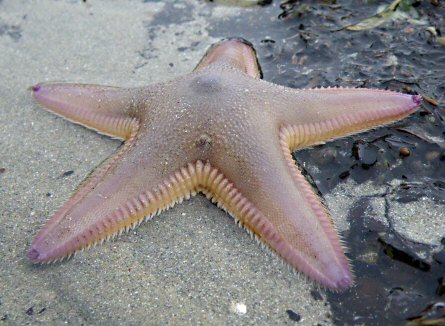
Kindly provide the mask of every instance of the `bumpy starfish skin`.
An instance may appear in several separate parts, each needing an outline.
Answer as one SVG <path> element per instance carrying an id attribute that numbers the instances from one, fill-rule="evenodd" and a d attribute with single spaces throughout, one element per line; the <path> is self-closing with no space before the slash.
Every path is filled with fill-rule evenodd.
<path id="1" fill-rule="evenodd" d="M 193 72 L 175 80 L 146 87 L 129 89 L 91 85 L 67 84 L 39 84 L 33 87 L 33 94 L 36 100 L 52 112 L 72 121 L 125 141 L 117 154 L 102 165 L 55 214 L 40 232 L 32 244 L 28 256 L 34 262 L 44 263 L 59 260 L 135 225 L 200 191 L 227 211 L 249 231 L 294 267 L 316 281 L 332 289 L 341 290 L 353 284 L 348 262 L 327 211 L 296 166 L 290 152 L 401 119 L 415 111 L 421 102 L 421 97 L 381 90 L 332 88 L 298 90 L 272 84 L 259 79 L 261 75 L 253 47 L 245 41 L 230 38 L 213 46 Z"/>

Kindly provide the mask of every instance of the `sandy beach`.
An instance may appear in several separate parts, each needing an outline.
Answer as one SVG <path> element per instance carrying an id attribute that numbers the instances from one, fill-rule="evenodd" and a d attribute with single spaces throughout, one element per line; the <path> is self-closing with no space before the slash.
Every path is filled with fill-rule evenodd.
<path id="1" fill-rule="evenodd" d="M 71 195 L 86 176 L 104 160 L 114 153 L 121 143 L 47 113 L 32 99 L 29 87 L 39 82 L 58 81 L 126 86 L 138 86 L 170 79 L 190 71 L 198 62 L 208 47 L 217 40 L 213 29 L 227 19 L 242 18 L 246 9 L 213 5 L 191 0 L 180 1 L 168 6 L 163 2 L 67 1 L 24 1 L 2 0 L 0 5 L 0 169 L 1 227 L 0 232 L 0 318 L 4 324 L 132 324 L 251 324 L 262 325 L 293 324 L 298 317 L 303 325 L 332 325 L 331 307 L 324 290 L 308 281 L 258 244 L 224 212 L 200 195 L 169 210 L 116 239 L 79 254 L 64 263 L 41 266 L 31 264 L 25 256 L 29 246 L 39 229 L 59 206 Z M 411 232 L 412 238 L 423 239 L 428 235 L 428 243 L 439 246 L 441 238 L 445 236 L 443 217 L 444 206 L 434 200 L 423 205 L 400 206 L 395 208 L 394 219 L 400 222 L 400 232 Z M 384 187 L 364 183 L 356 194 L 357 184 L 349 181 L 324 194 L 340 231 L 349 230 L 348 212 L 361 195 L 376 197 L 370 206 L 378 216 L 385 204 L 374 195 L 385 191 Z M 425 208 L 429 209 L 428 221 L 415 219 Z"/>

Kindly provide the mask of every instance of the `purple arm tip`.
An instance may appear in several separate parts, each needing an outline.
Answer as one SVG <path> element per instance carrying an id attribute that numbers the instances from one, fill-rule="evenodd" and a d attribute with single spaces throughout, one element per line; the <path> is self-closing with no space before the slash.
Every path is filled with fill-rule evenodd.
<path id="1" fill-rule="evenodd" d="M 422 100 L 422 96 L 418 95 L 413 95 L 412 97 L 413 101 L 416 105 L 420 105 L 421 104 L 423 99 Z"/>
<path id="2" fill-rule="evenodd" d="M 351 275 L 347 274 L 349 275 L 346 275 L 341 279 L 337 281 L 336 286 L 336 290 L 340 291 L 340 292 L 345 290 L 351 286 L 352 286 L 353 282 Z"/>
<path id="3" fill-rule="evenodd" d="M 41 86 L 38 84 L 31 87 L 31 88 L 33 92 L 36 92 L 40 90 Z"/>
<path id="4" fill-rule="evenodd" d="M 30 249 L 28 253 L 27 252 L 27 256 L 31 261 L 36 262 L 39 256 L 39 252 L 35 249 Z"/>

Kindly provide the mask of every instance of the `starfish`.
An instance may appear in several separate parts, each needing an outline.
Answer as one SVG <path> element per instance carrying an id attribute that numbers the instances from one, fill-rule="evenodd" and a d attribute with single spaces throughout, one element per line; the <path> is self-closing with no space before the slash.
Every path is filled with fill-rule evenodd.
<path id="1" fill-rule="evenodd" d="M 219 42 L 210 48 L 193 72 L 174 80 L 139 88 L 123 88 L 93 85 L 61 83 L 43 83 L 32 86 L 33 98 L 53 113 L 98 132 L 125 141 L 117 153 L 94 172 L 53 216 L 35 238 L 27 255 L 33 263 L 46 263 L 60 260 L 133 227 L 179 202 L 201 192 L 226 211 L 249 232 L 296 269 L 327 288 L 340 291 L 352 285 L 353 279 L 348 260 L 328 212 L 296 165 L 290 152 L 356 133 L 401 119 L 415 111 L 422 101 L 421 96 L 374 89 L 324 88 L 310 89 L 293 89 L 263 81 L 255 50 L 249 42 L 238 38 L 230 38 Z"/>

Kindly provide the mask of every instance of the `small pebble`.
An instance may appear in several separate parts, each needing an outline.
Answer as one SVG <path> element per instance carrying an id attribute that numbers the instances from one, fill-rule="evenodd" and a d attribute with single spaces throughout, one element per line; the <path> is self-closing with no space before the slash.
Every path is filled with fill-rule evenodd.
<path id="1" fill-rule="evenodd" d="M 62 175 L 62 177 L 67 177 L 73 174 L 75 172 L 72 170 L 71 170 L 64 172 Z"/>
<path id="2" fill-rule="evenodd" d="M 339 177 L 340 179 L 344 179 L 348 177 L 350 174 L 350 172 L 349 171 L 345 171 L 341 173 L 340 172 Z"/>
<path id="3" fill-rule="evenodd" d="M 410 152 L 408 148 L 406 147 L 401 147 L 400 150 L 400 155 L 404 157 L 408 157 L 410 154 Z"/>
<path id="4" fill-rule="evenodd" d="M 245 315 L 247 312 L 247 306 L 243 303 L 232 303 L 231 306 L 231 310 L 236 313 L 240 315 Z"/>
<path id="5" fill-rule="evenodd" d="M 432 161 L 439 157 L 440 155 L 441 154 L 437 151 L 430 151 L 426 153 L 426 158 L 428 161 Z"/>
<path id="6" fill-rule="evenodd" d="M 289 309 L 290 310 L 286 310 L 286 312 L 291 320 L 294 321 L 299 321 L 301 320 L 301 316 L 297 313 L 296 313 L 293 311 Z"/>

